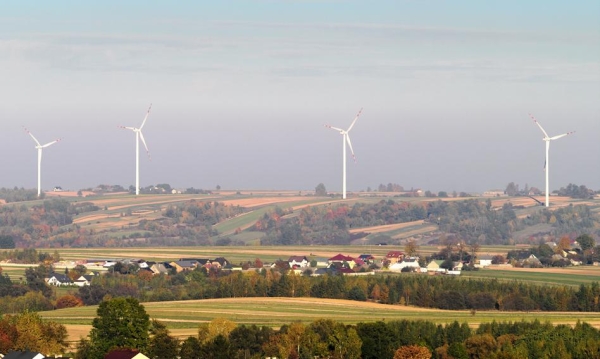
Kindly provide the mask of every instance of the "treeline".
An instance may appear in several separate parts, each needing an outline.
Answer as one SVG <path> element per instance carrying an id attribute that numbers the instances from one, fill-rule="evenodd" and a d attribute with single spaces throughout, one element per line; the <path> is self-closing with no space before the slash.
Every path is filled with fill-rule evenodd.
<path id="1" fill-rule="evenodd" d="M 348 325 L 329 319 L 320 319 L 307 324 L 298 322 L 283 325 L 277 330 L 265 326 L 241 325 L 223 318 L 216 318 L 199 326 L 197 335 L 192 335 L 180 342 L 172 335 L 164 324 L 156 320 L 151 322 L 143 306 L 131 298 L 117 298 L 102 303 L 98 309 L 89 338 L 80 339 L 75 359 L 102 359 L 110 349 L 116 347 L 140 350 L 152 359 L 241 358 L 321 358 L 344 359 L 448 359 L 453 358 L 462 359 L 477 358 L 496 359 L 519 358 L 523 359 L 562 358 L 579 359 L 598 358 L 600 354 L 600 331 L 586 323 L 577 322 L 574 326 L 543 323 L 539 321 L 503 322 L 486 323 L 473 330 L 466 324 L 455 321 L 445 325 L 424 321 L 378 321 Z M 122 312 L 129 312 L 129 317 L 123 319 Z"/>
<path id="2" fill-rule="evenodd" d="M 593 198 L 594 194 L 593 190 L 589 189 L 584 185 L 578 185 L 570 183 L 567 187 L 562 187 L 557 191 L 558 195 L 563 196 L 567 196 L 572 198 L 587 199 Z"/>
<path id="3" fill-rule="evenodd" d="M 420 307 L 457 310 L 469 309 L 476 310 L 536 311 L 600 311 L 600 285 L 596 282 L 576 288 L 560 286 L 541 286 L 527 283 L 492 280 L 457 279 L 453 277 L 408 275 L 394 276 L 369 276 L 351 277 L 336 275 L 313 277 L 281 273 L 273 270 L 238 272 L 194 270 L 173 275 L 152 275 L 145 271 L 129 274 L 111 273 L 93 278 L 92 285 L 79 288 L 75 295 L 86 305 L 96 305 L 106 296 L 130 296 L 143 301 L 163 301 L 222 298 L 251 297 L 309 297 L 379 302 L 385 304 L 411 305 Z"/>
<path id="4" fill-rule="evenodd" d="M 2 187 L 4 188 L 0 188 L 0 199 L 1 199 L 8 203 L 15 202 L 27 201 L 39 199 L 42 199 L 46 196 L 43 192 L 38 199 L 37 190 L 35 189 L 27 189 L 15 187 L 12 189 L 6 188 Z"/>

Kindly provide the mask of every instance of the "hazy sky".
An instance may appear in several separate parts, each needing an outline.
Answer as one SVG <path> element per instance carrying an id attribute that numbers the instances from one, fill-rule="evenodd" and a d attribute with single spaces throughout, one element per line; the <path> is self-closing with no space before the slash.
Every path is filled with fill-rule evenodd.
<path id="1" fill-rule="evenodd" d="M 578 131 L 551 144 L 551 190 L 574 183 L 600 190 L 600 1 L 560 1 L 400 0 L 384 1 L 243 1 L 95 1 L 2 1 L 0 21 L 0 187 L 35 187 L 37 179 L 36 151 L 33 142 L 22 129 L 26 125 L 43 144 L 61 136 L 61 142 L 44 150 L 42 186 L 45 190 L 57 185 L 74 190 L 104 184 L 132 185 L 135 181 L 135 135 L 116 126 L 140 126 L 150 102 L 154 106 L 143 131 L 153 159 L 141 156 L 141 186 L 167 182 L 175 187 L 250 189 L 312 190 L 322 181 L 330 191 L 341 191 L 342 137 L 322 125 L 348 127 L 361 106 L 364 110 L 350 135 L 358 162 L 348 161 L 348 190 L 357 191 L 389 182 L 436 191 L 479 191 L 502 188 L 509 182 L 544 188 L 544 146 L 541 133 L 528 116 L 532 112 L 550 135 Z"/>

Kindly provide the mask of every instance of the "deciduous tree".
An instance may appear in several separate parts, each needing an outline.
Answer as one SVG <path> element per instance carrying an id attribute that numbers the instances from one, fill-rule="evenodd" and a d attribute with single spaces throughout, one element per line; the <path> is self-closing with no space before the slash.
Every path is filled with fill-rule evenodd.
<path id="1" fill-rule="evenodd" d="M 97 316 L 92 323 L 93 327 L 90 333 L 90 339 L 92 350 L 90 359 L 101 358 L 112 348 L 133 348 L 143 351 L 148 347 L 150 323 L 149 317 L 144 308 L 135 298 L 115 298 L 110 300 L 102 302 L 99 306 L 97 312 Z"/>
<path id="2" fill-rule="evenodd" d="M 421 346 L 417 345 L 406 345 L 408 346 L 403 346 L 396 350 L 393 359 L 430 359 L 432 355 L 430 350 L 426 347 Z"/>

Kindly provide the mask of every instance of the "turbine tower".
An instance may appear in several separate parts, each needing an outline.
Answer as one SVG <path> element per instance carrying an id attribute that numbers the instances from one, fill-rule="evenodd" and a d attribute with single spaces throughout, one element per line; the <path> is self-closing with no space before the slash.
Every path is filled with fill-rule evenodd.
<path id="1" fill-rule="evenodd" d="M 29 134 L 36 144 L 35 148 L 37 149 L 38 153 L 38 184 L 37 182 L 38 188 L 38 197 L 40 197 L 41 193 L 41 169 L 42 153 L 43 149 L 52 145 L 60 141 L 60 139 L 50 142 L 46 144 L 42 145 L 40 143 L 34 136 L 30 131 L 25 128 L 26 133 Z"/>
<path id="2" fill-rule="evenodd" d="M 545 148 L 545 155 L 546 155 L 544 168 L 545 172 L 545 207 L 549 207 L 549 155 L 550 141 L 556 140 L 558 139 L 574 133 L 574 131 L 551 137 L 547 133 L 533 115 L 529 114 L 531 118 L 538 126 L 544 135 L 543 140 L 546 143 Z"/>
<path id="3" fill-rule="evenodd" d="M 135 187 L 136 191 L 136 195 L 139 195 L 140 186 L 139 181 L 139 141 L 141 137 L 141 139 L 149 158 L 150 158 L 149 151 L 145 140 L 143 135 L 142 130 L 146 122 L 150 112 L 152 104 L 151 103 L 144 120 L 139 128 L 133 127 L 129 127 L 119 126 L 120 128 L 125 129 L 131 130 L 135 133 L 136 137 L 136 142 L 135 146 L 136 150 L 136 185 Z"/>
<path id="4" fill-rule="evenodd" d="M 362 107 L 357 114 L 353 121 L 347 130 L 344 130 L 340 128 L 329 126 L 331 125 L 325 125 L 325 127 L 332 129 L 339 132 L 342 136 L 343 156 L 343 179 L 342 198 L 347 199 L 346 192 L 346 142 L 350 150 L 354 160 L 356 163 L 356 158 L 354 154 L 353 150 L 349 136 L 349 133 L 355 124 L 362 111 Z"/>

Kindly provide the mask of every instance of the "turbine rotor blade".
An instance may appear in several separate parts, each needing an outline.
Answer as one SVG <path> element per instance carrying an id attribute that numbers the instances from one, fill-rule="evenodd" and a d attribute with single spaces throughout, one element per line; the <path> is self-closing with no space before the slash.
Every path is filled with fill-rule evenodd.
<path id="1" fill-rule="evenodd" d="M 555 140 L 566 136 L 571 134 L 575 133 L 575 131 L 571 131 L 573 132 L 569 132 L 564 134 L 559 135 L 549 138 L 551 140 Z"/>
<path id="2" fill-rule="evenodd" d="M 144 126 L 149 115 L 152 105 L 151 103 L 150 106 L 144 119 L 142 123 L 142 124 L 139 129 L 141 130 Z"/>
<path id="3" fill-rule="evenodd" d="M 353 150 L 349 135 L 347 134 L 344 136 L 346 137 L 346 141 L 349 147 L 354 161 L 356 162 L 356 157 Z"/>
<path id="4" fill-rule="evenodd" d="M 56 140 L 48 143 L 42 146 L 41 147 L 41 148 L 45 148 L 50 146 L 62 140 L 60 138 Z"/>
<path id="5" fill-rule="evenodd" d="M 351 128 L 352 129 L 356 122 L 358 118 L 361 115 L 362 111 L 362 107 L 357 114 L 355 118 L 346 132 L 350 132 Z"/>
<path id="6" fill-rule="evenodd" d="M 343 129 L 335 127 L 328 125 L 326 125 L 324 126 L 330 129 L 335 130 L 341 133 L 346 132 Z"/>
<path id="7" fill-rule="evenodd" d="M 142 132 L 140 131 L 139 130 L 140 139 L 141 139 L 144 146 L 146 150 L 148 156 L 151 161 L 150 153 L 145 140 Z"/>
<path id="8" fill-rule="evenodd" d="M 545 138 L 549 138 L 548 134 L 546 132 L 541 125 L 532 114 L 529 114 L 530 118 L 536 123 L 541 130 L 545 136 Z"/>
<path id="9" fill-rule="evenodd" d="M 40 142 L 36 139 L 32 133 L 26 128 L 23 129 L 25 130 L 27 134 L 28 133 L 38 146 L 41 146 Z"/>

